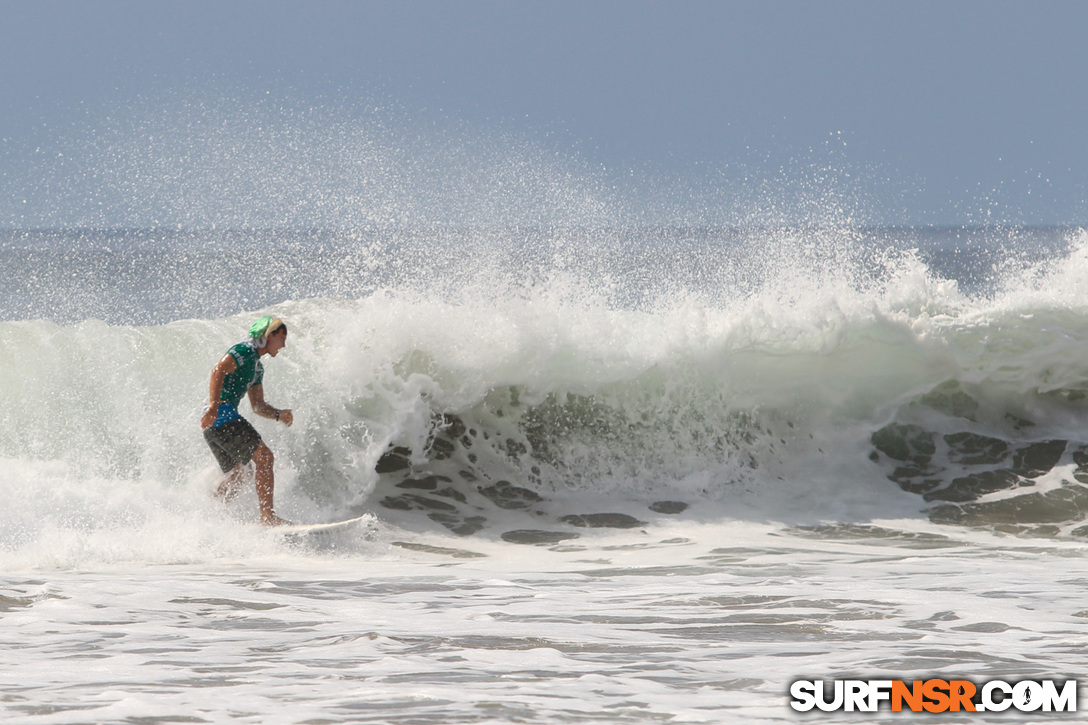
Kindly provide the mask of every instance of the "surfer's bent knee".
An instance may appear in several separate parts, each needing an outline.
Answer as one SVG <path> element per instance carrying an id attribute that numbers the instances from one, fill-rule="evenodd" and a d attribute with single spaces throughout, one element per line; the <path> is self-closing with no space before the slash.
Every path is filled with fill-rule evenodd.
<path id="1" fill-rule="evenodd" d="M 268 465 L 272 465 L 274 461 L 274 455 L 270 448 L 262 441 L 254 452 L 253 457 L 254 462 L 258 465 L 266 464 Z"/>

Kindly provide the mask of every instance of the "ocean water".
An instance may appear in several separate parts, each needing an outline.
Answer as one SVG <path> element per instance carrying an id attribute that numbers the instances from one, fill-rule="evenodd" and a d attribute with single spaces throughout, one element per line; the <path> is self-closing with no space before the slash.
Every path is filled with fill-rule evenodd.
<path id="1" fill-rule="evenodd" d="M 797 713 L 789 707 L 789 684 L 798 679 L 1063 679 L 1081 676 L 1088 637 L 1088 291 L 1088 235 L 1077 229 L 919 229 L 840 226 L 602 227 L 583 225 L 306 230 L 50 229 L 2 233 L 0 250 L 0 713 L 6 722 L 35 723 L 529 723 L 902 722 L 906 713 Z M 287 349 L 266 363 L 266 399 L 296 412 L 293 428 L 255 420 L 276 456 L 276 510 L 293 521 L 320 522 L 364 515 L 363 525 L 328 536 L 284 536 L 258 526 L 253 492 L 226 506 L 211 497 L 218 473 L 198 426 L 210 368 L 262 313 L 279 314 L 290 326 Z M 972 721 L 1049 721 L 1062 715 L 1012 712 L 971 716 Z"/>

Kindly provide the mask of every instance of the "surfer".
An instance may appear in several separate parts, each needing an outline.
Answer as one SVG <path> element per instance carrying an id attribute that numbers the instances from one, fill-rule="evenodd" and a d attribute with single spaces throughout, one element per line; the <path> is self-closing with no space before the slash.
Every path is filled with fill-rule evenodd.
<path id="1" fill-rule="evenodd" d="M 239 414 L 237 407 L 243 395 L 247 395 L 254 414 L 292 426 L 293 420 L 292 410 L 274 408 L 264 400 L 263 383 L 263 367 L 259 357 L 267 354 L 273 357 L 286 345 L 287 327 L 280 319 L 270 316 L 262 316 L 249 329 L 249 339 L 231 347 L 212 370 L 209 388 L 209 404 L 201 418 L 203 434 L 226 477 L 218 486 L 216 495 L 226 501 L 232 500 L 240 491 L 244 482 L 244 468 L 252 460 L 256 466 L 255 483 L 259 506 L 261 524 L 271 526 L 291 523 L 275 515 L 273 504 L 274 477 L 273 470 L 274 456 L 252 425 Z"/>

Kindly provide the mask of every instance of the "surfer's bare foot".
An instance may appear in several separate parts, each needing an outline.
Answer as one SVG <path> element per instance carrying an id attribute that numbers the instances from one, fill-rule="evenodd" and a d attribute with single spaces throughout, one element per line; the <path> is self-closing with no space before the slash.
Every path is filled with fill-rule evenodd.
<path id="1" fill-rule="evenodd" d="M 239 494 L 239 487 L 229 480 L 225 480 L 218 486 L 213 495 L 224 502 L 230 502 Z"/>
<path id="2" fill-rule="evenodd" d="M 236 498 L 242 489 L 244 481 L 240 470 L 236 469 L 220 482 L 213 495 L 227 504 Z"/>
<path id="3" fill-rule="evenodd" d="M 274 513 L 264 514 L 262 512 L 261 519 L 261 524 L 265 526 L 272 526 L 291 525 L 291 522 L 278 516 Z"/>

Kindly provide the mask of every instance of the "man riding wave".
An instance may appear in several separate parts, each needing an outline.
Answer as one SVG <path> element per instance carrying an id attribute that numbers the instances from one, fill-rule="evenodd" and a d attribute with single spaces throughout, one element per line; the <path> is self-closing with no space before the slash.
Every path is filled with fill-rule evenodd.
<path id="1" fill-rule="evenodd" d="M 209 386 L 209 403 L 201 418 L 201 426 L 206 440 L 226 476 L 217 488 L 216 495 L 227 501 L 232 500 L 242 489 L 245 466 L 252 460 L 255 465 L 255 481 L 261 524 L 270 526 L 291 523 L 276 515 L 273 504 L 274 476 L 273 470 L 274 456 L 257 431 L 238 411 L 238 405 L 243 395 L 247 396 L 254 414 L 292 426 L 294 413 L 288 409 L 277 409 L 264 401 L 262 356 L 267 354 L 273 357 L 286 345 L 287 327 L 280 319 L 264 315 L 250 327 L 249 339 L 231 347 L 213 369 Z"/>

